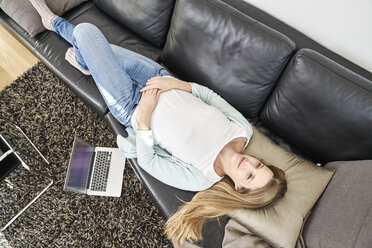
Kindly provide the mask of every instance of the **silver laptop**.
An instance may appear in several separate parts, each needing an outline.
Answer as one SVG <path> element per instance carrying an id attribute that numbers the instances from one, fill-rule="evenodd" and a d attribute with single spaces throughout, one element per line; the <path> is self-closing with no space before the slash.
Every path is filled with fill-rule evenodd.
<path id="1" fill-rule="evenodd" d="M 94 147 L 88 144 L 79 138 L 75 137 L 65 182 L 64 190 L 72 191 L 90 195 L 120 197 L 122 188 L 123 175 L 126 158 L 124 154 L 117 148 Z"/>

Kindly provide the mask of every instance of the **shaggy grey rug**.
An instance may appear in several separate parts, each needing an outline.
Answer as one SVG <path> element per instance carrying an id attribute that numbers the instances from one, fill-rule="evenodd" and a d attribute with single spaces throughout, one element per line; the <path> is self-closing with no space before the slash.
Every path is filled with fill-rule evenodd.
<path id="1" fill-rule="evenodd" d="M 50 162 L 50 165 L 35 162 L 34 160 L 28 159 L 34 168 L 53 177 L 55 181 L 54 185 L 25 212 L 6 230 L 0 234 L 0 247 L 172 247 L 172 243 L 163 236 L 164 221 L 150 198 L 141 185 L 135 174 L 127 162 L 125 170 L 122 195 L 120 198 L 98 197 L 63 191 L 64 182 L 65 178 L 74 136 L 78 136 L 87 142 L 95 146 L 116 147 L 116 139 L 110 131 L 103 120 L 88 107 L 50 71 L 42 63 L 38 63 L 10 85 L 0 92 L 0 114 L 17 124 L 25 131 Z M 17 168 L 0 185 L 1 209 L 0 214 L 1 224 L 6 223 L 6 217 L 20 209 L 47 181 L 31 175 L 21 168 Z M 16 148 L 32 157 L 38 156 L 21 136 L 9 125 L 0 120 L 0 133 L 12 142 Z"/>

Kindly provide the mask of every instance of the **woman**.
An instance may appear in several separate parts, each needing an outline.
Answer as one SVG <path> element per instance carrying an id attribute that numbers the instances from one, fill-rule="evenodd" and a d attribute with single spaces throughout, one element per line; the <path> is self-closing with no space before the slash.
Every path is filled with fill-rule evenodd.
<path id="1" fill-rule="evenodd" d="M 273 166 L 267 166 L 255 157 L 241 154 L 246 147 L 252 135 L 251 125 L 242 115 L 219 96 L 204 86 L 170 77 L 168 72 L 157 63 L 143 56 L 126 49 L 109 44 L 101 32 L 94 25 L 85 23 L 74 26 L 66 20 L 53 14 L 42 0 L 30 0 L 41 16 L 44 26 L 60 35 L 73 46 L 66 52 L 66 60 L 83 73 L 87 75 L 91 74 L 108 107 L 117 120 L 128 128 L 129 138 L 118 137 L 118 145 L 128 158 L 137 157 L 139 165 L 157 179 L 167 184 L 184 190 L 199 191 L 190 202 L 185 204 L 166 224 L 166 234 L 177 243 L 182 243 L 185 239 L 196 241 L 200 239 L 203 223 L 208 219 L 224 215 L 233 210 L 243 208 L 260 208 L 270 206 L 285 194 L 286 188 L 284 172 Z"/>

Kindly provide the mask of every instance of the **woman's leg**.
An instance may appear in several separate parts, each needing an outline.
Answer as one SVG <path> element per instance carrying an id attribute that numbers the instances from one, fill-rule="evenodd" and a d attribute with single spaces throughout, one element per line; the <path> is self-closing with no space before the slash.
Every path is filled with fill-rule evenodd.
<path id="1" fill-rule="evenodd" d="M 147 81 L 151 78 L 157 76 L 161 76 L 170 75 L 161 65 L 151 59 L 132 51 L 122 47 L 116 45 L 110 44 L 111 48 L 121 66 L 122 69 L 129 75 L 132 80 L 135 97 L 135 103 L 138 104 L 141 94 L 139 90 L 146 86 Z"/>
<path id="2" fill-rule="evenodd" d="M 115 55 L 119 61 L 123 70 L 131 77 L 135 84 L 141 84 L 141 82 L 146 83 L 147 80 L 153 76 L 160 75 L 170 75 L 164 68 L 154 61 L 144 56 L 132 51 L 122 47 L 116 45 L 110 44 L 112 50 Z M 58 34 L 62 37 L 72 45 L 74 46 L 73 30 L 75 29 L 75 25 L 72 24 L 63 18 L 57 17 L 53 23 L 53 28 L 57 34 Z M 74 55 L 77 62 L 81 68 L 87 70 L 87 66 L 84 60 L 77 47 L 73 47 L 75 48 Z M 163 69 L 157 75 L 153 75 L 151 68 Z M 144 70 L 148 71 L 149 68 L 150 74 L 144 73 L 143 74 Z M 137 85 L 142 88 L 146 85 Z M 143 73 L 138 73 L 138 71 L 142 71 Z"/>
<path id="3" fill-rule="evenodd" d="M 65 19 L 61 17 L 56 17 L 52 23 L 52 27 L 54 31 L 68 42 L 74 47 L 74 53 L 73 53 L 78 66 L 83 70 L 81 70 L 84 74 L 88 74 L 83 72 L 88 72 L 88 69 L 82 56 L 78 50 L 78 48 L 74 45 L 74 41 L 73 32 L 76 26 Z M 69 55 L 73 54 L 70 51 Z"/>
<path id="4" fill-rule="evenodd" d="M 49 29 L 54 31 L 62 37 L 74 47 L 76 61 L 79 67 L 85 70 L 89 70 L 93 77 L 95 82 L 109 109 L 119 122 L 128 126 L 130 125 L 130 118 L 140 98 L 140 94 L 139 89 L 143 87 L 149 78 L 155 76 L 168 74 L 159 64 L 143 56 L 125 49 L 110 45 L 98 28 L 91 24 L 85 23 L 75 26 L 63 18 L 58 17 L 51 12 L 44 0 L 30 0 L 32 4 L 41 16 L 43 23 Z"/>
<path id="5" fill-rule="evenodd" d="M 62 18 L 57 18 L 53 23 L 56 32 L 59 34 L 74 46 L 77 63 L 84 69 L 89 69 L 99 90 L 112 114 L 116 117 L 119 122 L 127 126 L 130 126 L 130 119 L 135 107 L 138 103 L 140 99 L 140 94 L 139 89 L 145 86 L 148 79 L 154 76 L 165 75 L 169 74 L 159 64 L 143 56 L 129 50 L 109 44 L 103 35 L 97 27 L 91 24 L 85 23 L 80 24 L 75 27 L 70 23 Z"/>

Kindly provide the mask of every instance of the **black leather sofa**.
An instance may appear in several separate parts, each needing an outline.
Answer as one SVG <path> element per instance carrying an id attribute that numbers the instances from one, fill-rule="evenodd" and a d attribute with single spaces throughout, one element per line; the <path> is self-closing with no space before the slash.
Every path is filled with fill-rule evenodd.
<path id="1" fill-rule="evenodd" d="M 324 164 L 330 161 L 372 159 L 372 108 L 368 105 L 372 103 L 372 74 L 329 50 L 282 22 L 241 0 L 149 0 L 135 1 L 94 0 L 86 2 L 62 15 L 73 23 L 90 22 L 99 27 L 111 43 L 122 46 L 142 54 L 164 65 L 171 74 L 184 80 L 196 82 L 208 86 L 223 97 L 246 116 L 248 120 L 281 146 L 314 162 Z M 46 31 L 32 38 L 15 22 L 0 10 L 0 21 L 6 27 L 28 47 L 88 105 L 105 119 L 114 133 L 126 136 L 125 128 L 114 119 L 103 100 L 91 77 L 85 76 L 68 64 L 64 57 L 66 50 L 70 45 L 52 32 Z M 181 203 L 176 197 L 189 201 L 195 193 L 178 190 L 158 181 L 141 169 L 136 160 L 132 159 L 130 163 L 165 218 L 169 218 Z M 219 225 L 214 221 L 208 222 L 203 230 L 204 239 L 199 245 L 205 247 L 221 247 L 227 217 L 223 218 Z"/>

